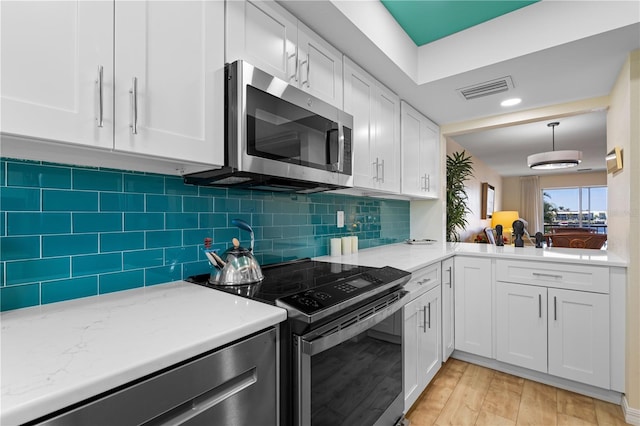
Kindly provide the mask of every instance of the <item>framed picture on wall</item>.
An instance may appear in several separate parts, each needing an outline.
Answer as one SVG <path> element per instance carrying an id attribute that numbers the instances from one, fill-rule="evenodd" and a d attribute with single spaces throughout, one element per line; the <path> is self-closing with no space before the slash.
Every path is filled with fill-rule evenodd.
<path id="1" fill-rule="evenodd" d="M 495 188 L 491 185 L 486 182 L 482 182 L 481 193 L 482 194 L 481 201 L 481 219 L 488 219 L 492 218 L 492 214 L 494 210 L 495 194 Z"/>

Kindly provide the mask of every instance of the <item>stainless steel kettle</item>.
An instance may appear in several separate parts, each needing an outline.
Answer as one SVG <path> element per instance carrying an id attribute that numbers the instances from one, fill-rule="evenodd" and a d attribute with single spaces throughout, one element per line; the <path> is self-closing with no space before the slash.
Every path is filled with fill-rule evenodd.
<path id="1" fill-rule="evenodd" d="M 213 265 L 216 269 L 210 274 L 209 283 L 214 285 L 229 286 L 242 286 L 260 283 L 264 278 L 259 264 L 253 255 L 254 241 L 254 234 L 252 228 L 245 221 L 238 219 L 233 219 L 231 223 L 241 229 L 250 232 L 251 246 L 249 249 L 240 247 L 239 242 L 235 237 L 233 240 L 233 246 L 228 249 L 220 256 L 213 254 L 215 261 Z"/>

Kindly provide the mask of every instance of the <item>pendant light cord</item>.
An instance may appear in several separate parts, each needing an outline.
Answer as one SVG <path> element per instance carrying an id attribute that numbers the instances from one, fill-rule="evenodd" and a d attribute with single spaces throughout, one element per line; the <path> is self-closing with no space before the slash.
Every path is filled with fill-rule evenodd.
<path id="1" fill-rule="evenodd" d="M 557 122 L 550 122 L 552 123 L 548 123 L 547 126 L 552 128 L 552 151 L 555 151 L 555 127 L 561 123 Z"/>

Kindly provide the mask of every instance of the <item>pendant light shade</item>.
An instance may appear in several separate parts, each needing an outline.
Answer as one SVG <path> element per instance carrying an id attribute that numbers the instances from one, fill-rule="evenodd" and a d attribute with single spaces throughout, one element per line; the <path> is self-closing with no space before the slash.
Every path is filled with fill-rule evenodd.
<path id="1" fill-rule="evenodd" d="M 548 170 L 568 168 L 577 166 L 582 160 L 582 152 L 574 150 L 565 150 L 555 151 L 555 127 L 559 125 L 559 122 L 553 122 L 546 125 L 552 128 L 552 151 L 535 154 L 528 156 L 528 165 L 531 169 L 540 170 Z"/>

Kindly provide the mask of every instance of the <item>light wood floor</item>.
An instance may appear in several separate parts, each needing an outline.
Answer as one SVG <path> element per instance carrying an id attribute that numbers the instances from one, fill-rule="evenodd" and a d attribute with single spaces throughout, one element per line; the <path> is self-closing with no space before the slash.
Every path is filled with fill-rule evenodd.
<path id="1" fill-rule="evenodd" d="M 444 365 L 407 414 L 412 426 L 443 425 L 488 425 L 492 426 L 509 425 L 533 425 L 537 426 L 572 425 L 626 425 L 621 407 L 616 405 L 472 364 L 450 358 Z"/>

